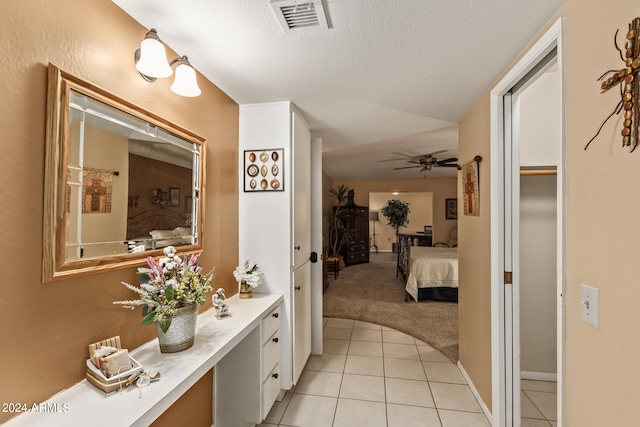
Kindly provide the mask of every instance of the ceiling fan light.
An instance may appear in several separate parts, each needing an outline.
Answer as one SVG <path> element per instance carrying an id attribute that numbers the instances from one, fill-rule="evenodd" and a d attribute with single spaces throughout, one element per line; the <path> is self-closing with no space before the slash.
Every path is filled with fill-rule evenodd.
<path id="1" fill-rule="evenodd" d="M 139 53 L 139 57 L 136 63 L 136 67 L 137 71 L 145 76 L 155 78 L 165 78 L 170 76 L 174 73 L 167 60 L 165 47 L 160 40 L 155 29 L 152 28 L 146 35 L 140 46 Z"/>
<path id="2" fill-rule="evenodd" d="M 175 78 L 170 90 L 177 94 L 186 97 L 196 97 L 200 95 L 201 91 L 197 83 L 195 70 L 190 65 L 185 56 L 180 59 L 180 64 L 176 69 Z"/>

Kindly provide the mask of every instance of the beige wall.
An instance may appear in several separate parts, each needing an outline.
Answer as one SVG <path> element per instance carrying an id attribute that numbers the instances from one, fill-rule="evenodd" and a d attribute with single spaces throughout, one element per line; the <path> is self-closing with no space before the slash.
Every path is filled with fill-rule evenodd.
<path id="1" fill-rule="evenodd" d="M 413 233 L 423 230 L 425 225 L 431 226 L 433 221 L 433 194 L 430 192 L 402 192 L 397 195 L 387 192 L 371 192 L 369 196 L 369 200 L 368 204 L 370 212 L 377 211 L 379 219 L 375 226 L 376 238 L 376 244 L 379 251 L 392 251 L 392 243 L 396 242 L 395 228 L 388 224 L 388 219 L 382 214 L 381 210 L 389 200 L 394 199 L 409 203 L 408 225 L 399 229 L 400 233 Z M 370 244 L 373 245 L 373 222 L 369 222 L 369 226 Z"/>
<path id="2" fill-rule="evenodd" d="M 348 186 L 354 189 L 354 200 L 357 205 L 368 206 L 370 192 L 389 192 L 393 191 L 418 192 L 433 192 L 433 213 L 434 241 L 448 242 L 451 230 L 457 226 L 457 220 L 445 220 L 445 198 L 456 198 L 456 188 L 457 178 L 453 177 L 451 178 L 426 178 L 390 179 L 357 179 L 343 180 L 337 179 L 333 180 L 333 189 L 343 184 Z M 409 229 L 413 230 L 416 225 L 416 231 L 420 229 L 423 225 L 410 224 Z M 384 217 L 380 214 L 382 222 L 386 221 Z"/>
<path id="3" fill-rule="evenodd" d="M 192 99 L 178 97 L 169 90 L 170 79 L 150 84 L 143 81 L 133 67 L 132 56 L 147 31 L 108 0 L 93 0 L 28 1 L 10 0 L 3 3 L 3 12 L 0 17 L 0 55 L 3 59 L 2 100 L 0 104 L 0 130 L 3 158 L 0 174 L 2 205 L 0 216 L 3 226 L 0 233 L 5 249 L 0 265 L 2 271 L 0 308 L 3 350 L 0 355 L 0 402 L 39 402 L 83 379 L 88 343 L 120 334 L 125 347 L 134 348 L 154 337 L 154 326 L 140 326 L 140 312 L 123 310 L 111 303 L 132 296 L 119 282 L 136 280 L 134 268 L 45 284 L 41 283 L 43 195 L 46 87 L 47 63 L 52 62 L 64 69 L 185 127 L 207 138 L 207 161 L 204 254 L 200 259 L 206 268 L 216 266 L 217 272 L 213 287 L 226 287 L 227 295 L 235 293 L 236 287 L 231 273 L 237 264 L 238 212 L 237 158 L 238 154 L 238 106 L 217 88 L 200 77 L 202 96 Z M 183 422 L 190 425 L 202 425 L 210 415 L 210 405 Z M 0 422 L 6 421 L 10 414 L 0 413 Z"/>
<path id="4" fill-rule="evenodd" d="M 624 37 L 628 23 L 638 15 L 637 3 L 630 0 L 616 0 L 606 3 L 593 0 L 568 0 L 549 25 L 559 16 L 565 16 L 566 116 L 566 212 L 566 284 L 565 297 L 566 313 L 565 366 L 565 420 L 568 427 L 630 426 L 638 423 L 636 407 L 640 397 L 637 381 L 640 376 L 640 315 L 635 303 L 640 299 L 638 254 L 640 250 L 640 226 L 636 214 L 640 209 L 640 198 L 636 197 L 640 155 L 620 146 L 621 123 L 613 119 L 587 151 L 582 149 L 619 100 L 617 88 L 602 96 L 596 79 L 605 71 L 623 66 L 611 40 L 617 28 L 621 29 L 620 40 Z M 489 253 L 490 214 L 487 210 L 488 194 L 489 98 L 487 91 L 460 124 L 459 158 L 463 160 L 475 154 L 483 155 L 481 182 L 481 217 L 460 217 L 460 359 L 483 398 L 491 408 L 490 313 L 490 290 L 489 259 L 473 262 L 473 253 Z M 580 282 L 600 288 L 600 328 L 596 329 L 580 321 Z M 470 278 L 474 278 L 472 290 L 466 284 Z"/>
<path id="5" fill-rule="evenodd" d="M 584 152 L 583 147 L 619 100 L 618 87 L 603 96 L 596 80 L 604 71 L 623 67 L 618 53 L 611 43 L 616 29 L 621 29 L 620 39 L 624 39 L 628 24 L 639 14 L 638 2 L 629 0 L 615 0 L 607 3 L 591 0 L 569 0 L 566 6 L 566 53 L 567 169 L 566 220 L 567 225 L 566 296 L 566 405 L 568 426 L 638 425 L 637 405 L 640 400 L 638 381 L 640 377 L 640 311 L 636 306 L 640 298 L 639 275 L 640 234 L 638 184 L 640 176 L 640 149 L 630 155 L 629 149 L 620 147 L 622 123 L 612 119 L 604 129 L 600 137 Z M 595 329 L 580 320 L 580 282 L 600 288 L 600 329 Z"/>
<path id="6" fill-rule="evenodd" d="M 468 113 L 459 125 L 459 138 L 458 157 L 460 162 L 464 163 L 479 155 L 483 158 L 479 165 L 479 198 L 480 216 L 465 216 L 461 204 L 459 208 L 458 222 L 459 244 L 458 248 L 459 264 L 459 359 L 487 406 L 491 410 L 491 320 L 490 227 L 491 214 L 490 205 L 490 174 L 491 160 L 489 154 L 490 129 L 489 120 L 489 97 L 486 93 L 481 99 Z M 458 199 L 462 201 L 462 190 L 461 185 L 458 189 Z"/>

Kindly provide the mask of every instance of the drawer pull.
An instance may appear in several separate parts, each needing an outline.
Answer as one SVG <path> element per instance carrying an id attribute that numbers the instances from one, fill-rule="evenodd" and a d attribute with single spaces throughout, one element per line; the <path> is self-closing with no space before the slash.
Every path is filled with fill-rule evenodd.
<path id="1" fill-rule="evenodd" d="M 276 337 L 272 339 L 273 342 L 278 343 L 279 341 L 280 340 Z"/>
<path id="2" fill-rule="evenodd" d="M 299 285 L 294 287 L 296 288 L 294 289 L 298 290 L 301 290 L 301 286 Z"/>
<path id="3" fill-rule="evenodd" d="M 277 379 L 278 377 L 278 373 L 273 373 L 272 376 L 273 378 Z"/>
<path id="4" fill-rule="evenodd" d="M 299 251 L 301 248 L 301 246 L 299 245 L 297 246 L 295 246 L 294 249 Z"/>
<path id="5" fill-rule="evenodd" d="M 274 313 L 271 315 L 275 318 L 278 318 L 279 316 L 279 314 L 278 313 Z"/>

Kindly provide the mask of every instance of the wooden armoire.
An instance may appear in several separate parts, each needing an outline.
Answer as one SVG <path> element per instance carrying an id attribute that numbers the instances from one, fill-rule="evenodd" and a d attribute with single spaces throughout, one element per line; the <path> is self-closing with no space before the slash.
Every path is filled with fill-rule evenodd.
<path id="1" fill-rule="evenodd" d="M 340 252 L 344 260 L 346 266 L 369 262 L 369 208 L 366 206 L 346 206 L 342 209 L 346 209 L 347 213 L 342 220 L 346 227 L 354 231 L 354 237 L 353 241 L 347 241 L 343 246 Z"/>

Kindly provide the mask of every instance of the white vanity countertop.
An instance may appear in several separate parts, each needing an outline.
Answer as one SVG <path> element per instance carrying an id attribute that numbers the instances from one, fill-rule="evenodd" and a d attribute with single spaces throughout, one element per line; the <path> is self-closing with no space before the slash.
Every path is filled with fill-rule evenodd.
<path id="1" fill-rule="evenodd" d="M 240 300 L 237 294 L 227 299 L 231 317 L 221 320 L 216 319 L 214 308 L 198 315 L 194 345 L 189 349 L 176 353 L 161 353 L 156 338 L 129 353 L 149 372 L 161 372 L 161 379 L 142 389 L 142 398 L 138 397 L 138 388 L 133 386 L 123 391 L 117 391 L 107 395 L 85 380 L 68 389 L 62 391 L 43 403 L 49 411 L 58 410 L 58 412 L 31 412 L 22 414 L 4 424 L 9 427 L 18 426 L 93 426 L 146 426 L 157 418 L 255 328 L 266 314 L 280 304 L 283 299 L 282 295 L 253 293 L 253 298 Z"/>

